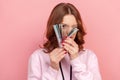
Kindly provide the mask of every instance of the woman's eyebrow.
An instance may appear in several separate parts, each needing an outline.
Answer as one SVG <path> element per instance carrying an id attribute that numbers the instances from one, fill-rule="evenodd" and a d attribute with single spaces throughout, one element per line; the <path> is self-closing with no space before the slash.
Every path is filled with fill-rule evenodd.
<path id="1" fill-rule="evenodd" d="M 66 26 L 70 26 L 64 23 L 62 23 L 62 25 Z"/>
<path id="2" fill-rule="evenodd" d="M 69 26 L 69 25 L 65 23 L 60 23 L 65 26 Z M 78 24 L 73 24 L 72 27 L 74 27 L 78 26 Z"/>

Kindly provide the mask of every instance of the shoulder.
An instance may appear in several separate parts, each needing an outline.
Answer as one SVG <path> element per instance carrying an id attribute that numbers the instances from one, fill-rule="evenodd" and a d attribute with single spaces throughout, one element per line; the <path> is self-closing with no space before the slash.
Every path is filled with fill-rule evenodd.
<path id="1" fill-rule="evenodd" d="M 44 49 L 38 49 L 34 51 L 33 52 L 30 56 L 30 59 L 40 59 L 42 57 L 47 55 L 44 51 Z"/>
<path id="2" fill-rule="evenodd" d="M 96 56 L 95 52 L 89 49 L 82 49 L 84 50 L 80 51 L 81 55 L 94 56 Z"/>
<path id="3" fill-rule="evenodd" d="M 97 57 L 95 52 L 89 49 L 82 49 L 84 50 L 80 51 L 80 57 L 85 59 L 86 60 L 97 60 Z"/>
<path id="4" fill-rule="evenodd" d="M 43 54 L 43 49 L 38 49 L 34 51 L 33 52 L 31 55 L 32 56 L 37 56 L 41 54 L 42 52 Z"/>

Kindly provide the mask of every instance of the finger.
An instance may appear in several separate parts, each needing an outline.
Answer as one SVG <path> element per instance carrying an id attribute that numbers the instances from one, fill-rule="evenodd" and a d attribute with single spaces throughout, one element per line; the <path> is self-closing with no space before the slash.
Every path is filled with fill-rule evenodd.
<path id="1" fill-rule="evenodd" d="M 70 44 L 64 43 L 63 44 L 63 48 L 65 48 L 65 50 L 69 51 L 67 52 L 72 52 L 74 48 L 75 47 L 68 45 Z"/>
<path id="2" fill-rule="evenodd" d="M 52 54 L 50 54 L 50 58 L 53 59 L 55 59 L 58 63 L 58 60 L 59 56 L 60 56 L 65 53 L 65 50 L 63 49 L 59 49 L 57 50 L 53 50 L 58 52 L 53 53 L 55 52 L 52 52 Z"/>
<path id="3" fill-rule="evenodd" d="M 72 39 L 68 37 L 63 41 L 75 47 L 77 47 L 78 46 L 76 42 Z"/>
<path id="4" fill-rule="evenodd" d="M 49 54 L 52 55 L 56 55 L 65 49 L 61 48 L 56 48 Z"/>
<path id="5" fill-rule="evenodd" d="M 61 52 L 57 55 L 58 57 L 66 53 L 66 50 L 65 50 Z"/>
<path id="6" fill-rule="evenodd" d="M 63 51 L 62 53 L 57 56 L 58 61 L 61 61 L 64 57 L 66 54 L 65 55 L 66 51 Z"/>
<path id="7" fill-rule="evenodd" d="M 61 54 L 64 50 L 65 52 L 64 48 L 59 48 L 58 51 L 57 50 L 55 55 L 58 55 Z"/>

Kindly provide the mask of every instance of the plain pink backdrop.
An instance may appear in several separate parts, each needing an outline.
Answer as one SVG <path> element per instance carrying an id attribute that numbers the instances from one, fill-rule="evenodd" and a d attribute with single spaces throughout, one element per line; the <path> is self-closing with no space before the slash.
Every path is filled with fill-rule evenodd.
<path id="1" fill-rule="evenodd" d="M 103 80 L 120 80 L 120 61 L 119 63 L 120 57 L 120 35 L 119 37 L 120 31 L 120 4 L 119 6 L 120 1 L 118 0 L 42 0 L 44 1 L 38 0 L 0 0 L 0 80 L 27 80 L 27 74 L 28 60 L 33 51 L 39 48 L 39 44 L 42 44 L 44 41 L 44 34 L 47 21 L 49 15 L 52 9 L 57 3 L 62 2 L 69 2 L 74 4 L 79 10 L 81 14 L 85 27 L 87 34 L 85 37 L 86 41 L 85 47 L 90 49 L 94 51 L 96 54 L 98 58 L 101 72 Z"/>

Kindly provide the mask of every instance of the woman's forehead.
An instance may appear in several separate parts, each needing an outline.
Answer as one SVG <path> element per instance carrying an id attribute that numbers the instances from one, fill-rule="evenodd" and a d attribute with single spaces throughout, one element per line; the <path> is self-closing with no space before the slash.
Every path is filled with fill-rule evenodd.
<path id="1" fill-rule="evenodd" d="M 67 14 L 69 15 L 65 15 L 63 18 L 62 24 L 63 22 L 63 24 L 72 25 L 77 25 L 77 22 L 75 17 L 73 16 L 75 15 Z"/>

